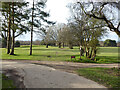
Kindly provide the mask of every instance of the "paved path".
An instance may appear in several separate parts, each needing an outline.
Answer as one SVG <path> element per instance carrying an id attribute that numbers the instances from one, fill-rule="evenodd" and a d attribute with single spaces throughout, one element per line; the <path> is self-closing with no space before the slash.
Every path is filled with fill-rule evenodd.
<path id="1" fill-rule="evenodd" d="M 55 68 L 48 67 L 43 65 L 39 65 L 28 63 L 23 62 L 9 61 L 3 61 L 2 64 L 2 68 L 3 70 L 8 69 L 14 69 L 18 71 L 19 75 L 23 76 L 24 78 L 24 84 L 26 88 L 105 88 L 104 86 L 100 85 L 97 83 L 91 80 L 85 78 L 81 76 L 79 76 L 75 74 L 62 71 L 54 69 Z"/>
<path id="2" fill-rule="evenodd" d="M 82 63 L 72 62 L 58 61 L 43 61 L 29 60 L 6 60 L 10 62 L 13 61 L 25 63 L 35 64 L 38 65 L 42 65 L 50 67 L 64 71 L 72 73 L 75 73 L 76 74 L 75 70 L 79 69 L 80 68 L 85 68 L 94 67 L 98 67 L 109 68 L 118 67 L 118 64 L 117 63 L 111 64 L 103 64 L 89 63 Z"/>

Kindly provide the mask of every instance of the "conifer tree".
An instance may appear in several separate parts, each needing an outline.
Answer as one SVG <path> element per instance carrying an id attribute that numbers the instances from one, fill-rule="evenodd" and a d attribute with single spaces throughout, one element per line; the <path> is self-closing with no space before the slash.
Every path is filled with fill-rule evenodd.
<path id="1" fill-rule="evenodd" d="M 32 49 L 33 35 L 34 30 L 35 32 L 34 27 L 38 29 L 39 31 L 41 29 L 42 23 L 42 22 L 46 22 L 48 24 L 55 24 L 52 22 L 47 20 L 47 17 L 49 17 L 49 13 L 48 13 L 44 11 L 45 5 L 45 3 L 48 1 L 42 0 L 44 1 L 40 0 L 36 1 L 36 2 L 33 0 L 33 5 L 31 9 L 29 10 L 32 11 L 32 15 L 29 17 L 32 17 L 32 20 L 29 21 L 29 25 L 31 25 L 31 37 L 30 50 L 30 55 L 32 55 Z"/>
<path id="2" fill-rule="evenodd" d="M 29 30 L 27 24 L 27 20 L 29 20 L 29 18 L 27 14 L 27 9 L 24 8 L 27 7 L 28 3 L 26 2 L 3 2 L 1 12 L 2 10 L 2 14 L 4 18 L 3 17 L 3 21 L 5 21 L 2 26 L 1 35 L 4 39 L 5 38 L 3 33 L 6 33 L 7 31 L 7 54 L 14 55 L 14 44 L 15 38 L 22 34 L 23 32 L 27 32 Z M 12 47 L 11 44 L 11 33 L 12 35 Z M 12 49 L 10 54 L 10 47 L 11 45 L 11 49 Z M 12 34 L 11 32 L 12 29 Z M 6 28 L 8 29 L 5 29 Z"/>

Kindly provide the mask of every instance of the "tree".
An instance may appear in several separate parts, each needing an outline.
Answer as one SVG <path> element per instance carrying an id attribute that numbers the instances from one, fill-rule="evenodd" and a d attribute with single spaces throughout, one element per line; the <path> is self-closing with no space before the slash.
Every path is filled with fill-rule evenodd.
<path id="1" fill-rule="evenodd" d="M 106 26 L 109 27 L 110 31 L 111 31 L 115 32 L 120 38 L 120 27 L 119 29 L 120 25 L 120 20 L 117 19 L 115 15 L 116 15 L 116 11 L 119 10 L 120 10 L 119 5 L 120 7 L 120 2 L 116 3 L 117 2 L 98 2 L 84 3 L 77 2 L 79 5 L 80 3 L 80 6 L 84 12 L 87 16 L 92 17 L 99 20 L 104 20 L 102 21 L 106 22 Z M 92 9 L 88 11 L 87 9 L 90 7 L 92 6 Z M 112 15 L 113 18 L 111 18 Z M 116 22 L 118 23 L 115 23 Z"/>
<path id="2" fill-rule="evenodd" d="M 41 44 L 44 45 L 46 45 L 46 48 L 48 48 L 48 38 L 47 38 L 49 34 L 46 32 L 48 32 L 48 28 L 47 27 L 45 28 L 41 28 L 41 32 L 40 30 L 39 33 L 36 34 L 40 37 L 38 38 L 42 38 Z"/>
<path id="3" fill-rule="evenodd" d="M 62 38 L 61 35 L 62 28 L 64 24 L 56 24 L 58 25 L 54 25 L 46 27 L 46 29 L 42 29 L 42 33 L 41 31 L 39 36 L 43 36 L 42 37 L 45 43 L 47 48 L 48 48 L 48 44 L 49 44 L 53 45 L 58 44 L 58 47 L 61 48 L 62 39 L 61 41 Z"/>
<path id="4" fill-rule="evenodd" d="M 0 48 L 2 48 L 2 39 L 0 37 Z"/>
<path id="5" fill-rule="evenodd" d="M 9 3 L 9 9 L 8 14 L 9 12 L 9 18 L 8 16 L 9 20 L 8 25 L 7 38 L 7 54 L 11 53 L 10 52 L 10 43 L 11 33 L 10 29 L 11 31 L 11 14 L 10 16 L 11 10 L 11 3 Z"/>
<path id="6" fill-rule="evenodd" d="M 73 29 L 72 24 L 67 24 L 69 25 L 65 25 L 62 29 L 61 36 L 62 39 L 61 40 L 65 43 L 67 43 L 69 48 L 72 49 L 73 49 L 73 44 L 75 43 L 75 39 L 74 35 L 75 37 L 74 28 Z"/>
<path id="7" fill-rule="evenodd" d="M 57 27 L 57 25 L 53 25 L 53 26 L 48 27 L 46 34 L 45 39 L 44 38 L 46 45 L 47 48 L 48 46 L 48 44 L 51 43 L 56 43 L 54 44 L 58 43 L 59 45 L 58 44 L 59 48 L 61 48 L 60 35 L 59 36 L 60 30 L 59 24 Z"/>
<path id="8" fill-rule="evenodd" d="M 33 0 L 33 7 L 29 9 L 31 10 L 29 11 L 32 11 L 32 15 L 30 15 L 32 18 L 32 20 L 29 20 L 29 25 L 31 25 L 32 26 L 31 31 L 31 38 L 30 51 L 30 55 L 32 55 L 32 48 L 33 36 L 33 32 L 38 32 L 40 31 L 35 31 L 34 28 L 36 28 L 36 30 L 41 30 L 42 22 L 46 22 L 48 24 L 55 24 L 52 22 L 47 20 L 47 18 L 49 15 L 49 13 L 45 12 L 44 9 L 45 5 L 47 1 L 45 0 L 40 0 L 36 1 L 36 4 L 34 0 Z"/>
<path id="9" fill-rule="evenodd" d="M 2 47 L 2 48 L 6 48 L 7 44 L 7 42 L 3 37 L 1 40 L 2 45 L 1 43 Z"/>
<path id="10" fill-rule="evenodd" d="M 113 46 L 111 47 L 116 47 L 117 45 L 117 44 L 115 40 L 112 40 L 108 39 L 104 41 L 104 46 L 106 47 Z"/>
<path id="11" fill-rule="evenodd" d="M 53 32 L 52 27 L 49 27 L 49 28 L 46 33 L 44 40 L 46 45 L 46 48 L 48 48 L 50 42 L 52 42 L 54 38 L 53 37 L 54 30 Z"/>
<path id="12" fill-rule="evenodd" d="M 27 6 L 27 3 L 20 3 L 22 4 L 15 2 L 17 3 L 13 2 L 12 5 L 12 27 L 11 25 L 12 29 L 11 27 L 12 31 L 12 40 L 11 51 L 10 55 L 14 55 L 14 50 L 15 44 L 14 46 L 15 42 L 15 32 L 18 28 L 19 29 L 17 25 L 18 25 L 18 23 L 22 22 L 22 19 L 23 20 L 26 19 L 24 20 L 28 19 L 28 17 L 26 13 L 28 12 L 21 13 L 23 14 L 21 15 L 19 14 L 22 14 L 17 11 L 17 8 L 23 9 L 24 6 Z M 22 17 L 21 20 L 18 21 L 14 20 L 17 19 L 20 17 Z M 19 4 L 19 5 L 18 6 L 18 4 Z M 17 15 L 17 16 L 16 17 L 16 15 Z M 26 30 L 25 29 L 25 31 L 26 31 Z"/>
<path id="13" fill-rule="evenodd" d="M 14 46 L 15 36 L 15 32 L 14 27 L 15 29 L 14 24 L 14 1 L 12 4 L 12 40 L 11 51 L 10 55 L 14 55 Z"/>
<path id="14" fill-rule="evenodd" d="M 7 54 L 14 55 L 14 44 L 15 38 L 22 34 L 23 32 L 27 32 L 28 28 L 27 27 L 26 22 L 25 20 L 29 18 L 27 15 L 26 9 L 22 9 L 28 6 L 26 5 L 29 3 L 23 2 L 2 2 L 2 7 L 1 9 L 3 17 L 2 20 L 4 21 L 2 25 L 1 35 L 4 40 L 6 40 L 6 36 L 7 38 Z M 10 47 L 11 45 L 11 49 L 12 49 L 10 54 Z M 12 38 L 11 39 L 11 34 L 12 34 Z M 7 31 L 7 36 L 6 34 Z M 12 41 L 12 46 L 11 44 Z M 12 33 L 11 32 L 12 29 Z"/>
<path id="15" fill-rule="evenodd" d="M 15 42 L 15 47 L 20 47 L 20 42 L 18 41 Z"/>
<path id="16" fill-rule="evenodd" d="M 34 0 L 33 0 L 33 4 L 32 13 L 32 25 L 31 32 L 31 36 L 30 49 L 30 55 L 32 55 L 32 49 L 33 37 L 33 26 L 34 20 L 33 22 L 34 16 Z"/>
<path id="17" fill-rule="evenodd" d="M 86 54 L 86 57 L 90 58 L 94 60 L 96 56 L 97 50 L 97 48 L 96 48 L 98 44 L 99 41 L 98 41 L 106 32 L 105 28 L 104 27 L 104 22 L 101 20 L 99 20 L 92 18 L 87 17 L 87 16 L 81 8 L 79 4 L 76 3 L 72 4 L 71 4 L 70 8 L 72 13 L 72 17 L 70 21 L 71 25 L 72 32 L 75 37 L 73 38 L 77 38 L 75 39 L 77 43 L 78 42 L 79 47 L 80 51 L 80 60 L 82 55 L 85 51 Z M 83 51 L 84 48 L 84 52 Z"/>

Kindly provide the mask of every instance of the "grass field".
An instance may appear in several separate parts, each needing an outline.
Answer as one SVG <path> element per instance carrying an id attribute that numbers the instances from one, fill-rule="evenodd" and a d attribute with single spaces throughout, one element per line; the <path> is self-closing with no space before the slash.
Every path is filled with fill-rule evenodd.
<path id="1" fill-rule="evenodd" d="M 74 49 L 69 49 L 68 47 L 62 48 L 61 49 L 57 47 L 53 47 L 49 46 L 49 48 L 45 48 L 45 46 L 40 46 L 34 45 L 33 48 L 33 54 L 31 57 L 29 54 L 29 46 L 23 46 L 16 48 L 15 49 L 15 55 L 7 55 L 6 52 L 7 52 L 5 48 L 0 48 L 1 51 L 2 49 L 2 59 L 14 59 L 19 60 L 17 59 L 22 60 L 40 60 L 55 61 L 71 61 L 71 58 L 69 58 L 73 55 L 76 56 L 76 60 L 73 59 L 72 61 L 77 62 L 86 62 L 90 63 L 88 62 L 93 63 L 120 63 L 120 61 L 118 59 L 118 47 L 100 47 L 96 58 L 97 58 L 97 61 L 93 61 L 86 58 L 87 57 L 82 57 L 83 60 L 79 60 L 80 56 L 79 58 L 79 49 L 78 47 L 74 47 Z"/>
<path id="2" fill-rule="evenodd" d="M 120 76 L 119 78 L 120 74 L 120 69 L 114 68 L 81 68 L 77 71 L 80 76 L 83 76 L 87 78 L 95 81 L 107 87 L 111 88 L 115 88 L 119 87 L 120 88 Z M 115 90 L 119 90 L 120 89 L 115 89 Z"/>
<path id="3" fill-rule="evenodd" d="M 118 47 L 99 47 L 99 48 L 96 59 L 97 59 L 97 61 L 93 61 L 88 59 L 88 58 L 82 56 L 82 60 L 79 60 L 80 56 L 79 55 L 79 49 L 78 47 L 74 47 L 74 49 L 69 49 L 68 47 L 62 48 L 61 49 L 57 47 L 53 47 L 49 46 L 49 48 L 47 48 L 44 46 L 40 46 L 34 45 L 33 48 L 33 54 L 31 57 L 29 54 L 29 46 L 23 46 L 16 48 L 15 49 L 15 55 L 10 55 L 6 54 L 7 50 L 4 48 L 0 48 L 1 51 L 2 49 L 2 57 L 0 57 L 0 59 L 8 59 L 25 60 L 38 60 L 55 61 L 71 61 L 71 57 L 72 55 L 76 56 L 76 60 L 73 59 L 72 61 L 74 62 L 91 63 L 120 63 L 120 61 L 118 57 Z M 95 81 L 106 86 L 107 87 L 120 87 L 118 86 L 120 82 L 118 77 L 120 73 L 118 73 L 119 70 L 114 68 L 108 69 L 110 68 L 81 68 L 77 71 L 78 73 L 78 74 L 83 76 L 87 78 Z M 11 81 L 10 82 L 11 84 Z"/>

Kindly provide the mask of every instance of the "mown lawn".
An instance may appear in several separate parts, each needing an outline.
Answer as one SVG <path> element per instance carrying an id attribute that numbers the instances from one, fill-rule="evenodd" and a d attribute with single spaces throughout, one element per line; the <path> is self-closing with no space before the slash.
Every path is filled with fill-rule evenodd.
<path id="1" fill-rule="evenodd" d="M 110 63 L 120 63 L 120 59 L 119 56 L 120 58 L 119 53 L 120 47 L 100 47 L 98 51 L 97 58 L 99 59 L 98 62 L 101 63 L 105 63 L 103 62 Z"/>
<path id="2" fill-rule="evenodd" d="M 41 46 L 34 45 L 33 48 L 33 54 L 31 57 L 29 54 L 29 48 L 31 47 L 27 46 L 22 46 L 18 48 L 15 48 L 15 55 L 7 55 L 6 52 L 7 52 L 5 48 L 1 49 L 0 50 L 2 50 L 2 59 L 14 59 L 19 60 L 17 59 L 22 60 L 40 60 L 55 61 L 71 61 L 71 58 L 69 58 L 73 55 L 76 56 L 76 60 L 73 59 L 72 61 L 75 62 L 81 62 L 85 63 L 83 62 L 98 63 L 120 63 L 120 61 L 118 59 L 118 47 L 100 47 L 96 58 L 97 61 L 93 61 L 88 59 L 89 58 L 83 57 L 82 56 L 82 60 L 79 60 L 80 56 L 79 58 L 79 49 L 78 47 L 74 47 L 74 49 L 69 49 L 68 47 L 62 48 L 61 49 L 57 47 L 53 47 L 49 46 L 49 48 L 44 48 L 46 47 L 41 45 Z"/>
<path id="3" fill-rule="evenodd" d="M 120 89 L 120 76 L 119 78 L 120 74 L 120 69 L 116 68 L 81 68 L 77 71 L 80 76 L 83 76 L 87 78 L 95 81 L 109 88 L 118 88 L 119 87 Z"/>

